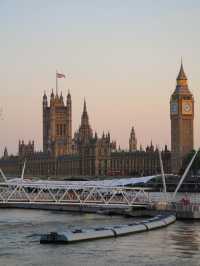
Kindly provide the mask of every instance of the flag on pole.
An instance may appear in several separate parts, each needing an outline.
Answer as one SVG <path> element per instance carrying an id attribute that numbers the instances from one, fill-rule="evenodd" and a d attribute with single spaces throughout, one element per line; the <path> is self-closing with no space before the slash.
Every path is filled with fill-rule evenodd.
<path id="1" fill-rule="evenodd" d="M 65 78 L 67 77 L 63 74 L 56 72 L 56 77 L 59 78 Z"/>

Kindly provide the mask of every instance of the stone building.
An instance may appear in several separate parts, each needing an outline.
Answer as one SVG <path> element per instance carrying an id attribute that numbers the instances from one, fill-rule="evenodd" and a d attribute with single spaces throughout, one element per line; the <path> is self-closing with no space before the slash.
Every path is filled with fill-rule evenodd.
<path id="1" fill-rule="evenodd" d="M 80 153 L 55 157 L 50 156 L 41 152 L 28 157 L 26 157 L 27 162 L 25 174 L 28 176 L 51 176 L 55 177 L 59 176 L 80 177 L 97 177 L 110 176 L 114 177 L 131 176 L 140 176 L 158 174 L 160 173 L 160 167 L 157 149 L 151 150 L 147 147 L 146 150 L 138 150 L 134 152 L 130 152 L 113 149 L 112 144 L 108 142 L 108 136 L 105 135 L 104 139 L 94 137 L 86 147 L 82 146 Z M 11 156 L 8 158 L 0 161 L 0 167 L 9 175 L 20 176 L 25 158 L 20 158 L 19 156 Z M 171 173 L 171 153 L 166 147 L 162 152 L 162 157 L 164 165 L 164 169 L 166 173 Z"/>
<path id="2" fill-rule="evenodd" d="M 56 157 L 62 155 L 71 154 L 72 144 L 72 107 L 71 96 L 69 92 L 67 96 L 66 105 L 65 105 L 62 93 L 58 97 L 58 93 L 54 94 L 53 89 L 50 98 L 50 103 L 49 105 L 46 93 L 44 93 L 43 100 L 43 149 L 44 153 L 47 153 Z"/>
<path id="3" fill-rule="evenodd" d="M 160 167 L 158 151 L 157 147 L 156 149 L 151 143 L 152 146 L 147 146 L 145 150 L 137 150 L 132 152 L 118 151 L 112 153 L 111 156 L 110 170 L 109 174 L 113 176 L 144 176 L 149 175 L 158 174 L 161 172 Z M 161 153 L 162 158 L 164 166 L 164 170 L 166 174 L 171 172 L 171 153 L 168 149 L 166 145 L 165 148 Z"/>
<path id="4" fill-rule="evenodd" d="M 3 158 L 1 158 L 5 160 L 9 158 L 7 147 L 4 148 Z"/>
<path id="5" fill-rule="evenodd" d="M 129 151 L 132 152 L 137 150 L 137 139 L 136 139 L 134 127 L 132 127 L 130 136 L 129 141 Z"/>
<path id="6" fill-rule="evenodd" d="M 34 142 L 30 142 L 26 145 L 23 141 L 19 143 L 19 151 L 17 156 L 9 156 L 6 149 L 4 155 L 0 161 L 0 167 L 7 173 L 11 175 L 19 175 L 26 157 L 27 162 L 26 175 L 35 176 L 64 176 L 77 177 L 128 176 L 139 176 L 156 174 L 160 173 L 160 166 L 157 146 L 155 148 L 152 143 L 143 150 L 141 144 L 139 150 L 137 147 L 137 140 L 134 128 L 132 126 L 129 142 L 129 151 L 124 151 L 117 147 L 116 142 L 112 140 L 109 132 L 100 136 L 96 132 L 94 133 L 90 124 L 86 101 L 84 101 L 83 109 L 80 126 L 72 136 L 72 102 L 70 93 L 67 94 L 66 105 L 61 92 L 60 96 L 52 91 L 49 102 L 45 92 L 43 96 L 43 152 L 36 152 L 34 149 Z M 194 99 L 188 87 L 187 80 L 182 63 L 177 80 L 177 86 L 171 97 L 170 102 L 171 134 L 171 141 L 172 153 L 168 150 L 167 145 L 161 153 L 165 172 L 170 174 L 171 172 L 177 173 L 181 167 L 183 158 L 193 149 L 193 130 L 194 108 Z"/>
<path id="7" fill-rule="evenodd" d="M 34 146 L 34 141 L 30 142 L 32 141 L 29 141 L 28 144 L 25 144 L 23 140 L 21 142 L 19 139 L 18 152 L 19 157 L 29 157 L 35 153 Z"/>
<path id="8" fill-rule="evenodd" d="M 25 159 L 27 160 L 26 175 L 33 176 L 66 176 L 77 177 L 81 176 L 88 177 L 113 176 L 140 176 L 160 173 L 160 167 L 159 163 L 158 150 L 154 148 L 152 143 L 144 150 L 137 150 L 137 143 L 134 128 L 131 129 L 131 133 L 129 141 L 130 151 L 125 151 L 116 148 L 116 142 L 111 140 L 110 133 L 103 133 L 101 137 L 95 132 L 94 134 L 91 126 L 89 122 L 89 118 L 87 110 L 86 101 L 84 101 L 83 112 L 81 118 L 81 123 L 79 128 L 74 134 L 73 138 L 71 138 L 71 97 L 68 93 L 67 100 L 67 108 L 63 105 L 62 97 L 54 96 L 52 91 L 50 106 L 48 106 L 46 93 L 43 97 L 43 128 L 44 152 L 34 152 L 34 142 L 30 142 L 26 145 L 23 140 L 19 142 L 19 147 L 18 156 L 8 156 L 0 161 L 0 166 L 3 170 L 11 175 L 19 175 Z M 171 170 L 170 166 L 171 160 L 171 154 L 165 146 L 165 150 L 162 151 L 162 155 L 165 171 L 169 173 Z M 70 133 L 66 132 L 70 129 Z"/>
<path id="9" fill-rule="evenodd" d="M 182 63 L 181 62 L 181 67 L 177 79 L 177 84 L 175 90 L 171 96 L 170 103 L 171 132 L 171 150 L 172 154 L 171 159 L 172 159 L 171 164 L 173 173 L 178 173 L 182 165 L 183 158 L 193 149 L 193 131 L 194 109 L 194 99 L 192 94 L 189 89 L 186 75 L 184 71 Z"/>

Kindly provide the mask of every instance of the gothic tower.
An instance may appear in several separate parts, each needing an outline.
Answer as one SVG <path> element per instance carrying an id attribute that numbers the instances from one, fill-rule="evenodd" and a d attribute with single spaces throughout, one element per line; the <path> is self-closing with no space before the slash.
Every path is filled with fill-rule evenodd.
<path id="1" fill-rule="evenodd" d="M 43 100 L 43 150 L 46 154 L 48 150 L 48 139 L 49 123 L 49 110 L 47 97 L 45 92 L 44 91 Z"/>
<path id="2" fill-rule="evenodd" d="M 171 160 L 172 173 L 178 173 L 182 165 L 182 161 L 185 156 L 193 149 L 193 131 L 194 109 L 194 101 L 193 96 L 188 87 L 187 78 L 183 68 L 182 61 L 181 65 L 177 80 L 177 84 L 175 90 L 171 96 L 170 103 L 171 132 L 171 147 L 172 155 Z"/>
<path id="3" fill-rule="evenodd" d="M 3 159 L 8 159 L 9 155 L 8 154 L 7 146 L 6 148 L 5 146 L 4 151 Z"/>
<path id="4" fill-rule="evenodd" d="M 132 152 L 137 150 L 137 139 L 136 139 L 134 127 L 133 126 L 130 134 L 129 143 L 129 151 Z"/>
<path id="5" fill-rule="evenodd" d="M 67 99 L 67 103 L 65 106 L 62 94 L 62 92 L 59 97 L 57 91 L 55 96 L 53 90 L 50 98 L 50 104 L 48 107 L 48 102 L 46 94 L 44 94 L 43 99 L 43 150 L 45 153 L 49 153 L 54 156 L 58 156 L 62 155 L 71 154 L 72 150 L 72 107 L 71 96 L 68 92 Z"/>
<path id="6" fill-rule="evenodd" d="M 93 137 L 93 133 L 89 123 L 89 119 L 87 111 L 86 103 L 84 99 L 84 103 L 83 112 L 81 118 L 81 127 L 80 125 L 78 136 L 80 144 L 81 143 L 86 143 Z"/>
<path id="7" fill-rule="evenodd" d="M 68 91 L 67 99 L 66 112 L 66 127 L 67 143 L 67 154 L 71 154 L 72 152 L 72 102 L 70 92 Z"/>

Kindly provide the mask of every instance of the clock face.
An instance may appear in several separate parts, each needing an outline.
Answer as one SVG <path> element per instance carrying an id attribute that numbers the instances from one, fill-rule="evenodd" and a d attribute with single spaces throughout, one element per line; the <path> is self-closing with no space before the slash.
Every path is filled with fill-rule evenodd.
<path id="1" fill-rule="evenodd" d="M 190 101 L 183 101 L 182 106 L 182 113 L 185 114 L 192 114 L 192 102 Z"/>
<path id="2" fill-rule="evenodd" d="M 183 105 L 185 106 L 183 107 L 185 112 L 189 112 L 191 109 L 191 108 L 190 104 L 187 103 Z"/>
<path id="3" fill-rule="evenodd" d="M 172 102 L 171 105 L 171 114 L 178 114 L 178 106 L 177 102 Z"/>

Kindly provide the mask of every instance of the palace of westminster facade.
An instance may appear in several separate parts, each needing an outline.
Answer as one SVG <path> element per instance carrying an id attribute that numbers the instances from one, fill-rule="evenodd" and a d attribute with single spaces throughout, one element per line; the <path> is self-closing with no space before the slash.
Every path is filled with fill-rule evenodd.
<path id="1" fill-rule="evenodd" d="M 26 171 L 26 175 L 45 176 L 66 176 L 75 177 L 84 176 L 88 177 L 111 176 L 137 176 L 157 174 L 161 172 L 160 167 L 158 149 L 151 144 L 143 150 L 141 146 L 138 150 L 134 128 L 131 129 L 129 141 L 129 151 L 124 151 L 117 147 L 116 142 L 111 140 L 110 133 L 103 133 L 101 137 L 94 133 L 90 124 L 85 100 L 79 129 L 72 135 L 72 102 L 70 92 L 68 92 L 67 98 L 65 103 L 62 94 L 55 93 L 52 91 L 49 102 L 45 92 L 43 96 L 43 152 L 36 152 L 34 148 L 34 141 L 24 144 L 24 141 L 19 141 L 18 156 L 9 156 L 6 147 L 3 156 L 0 162 L 0 168 L 8 174 L 13 175 L 19 175 L 25 158 L 27 162 Z M 187 80 L 182 64 L 177 79 L 177 84 L 170 100 L 171 136 L 171 151 L 168 150 L 167 145 L 161 152 L 165 173 L 178 173 L 181 167 L 183 159 L 193 148 L 193 131 L 194 109 L 194 101 L 193 96 L 188 87 Z"/>

